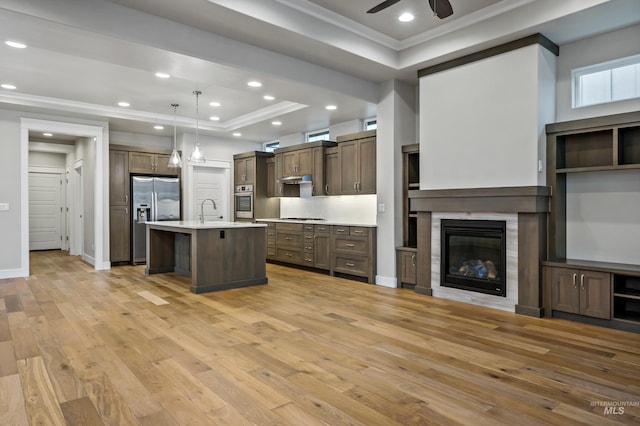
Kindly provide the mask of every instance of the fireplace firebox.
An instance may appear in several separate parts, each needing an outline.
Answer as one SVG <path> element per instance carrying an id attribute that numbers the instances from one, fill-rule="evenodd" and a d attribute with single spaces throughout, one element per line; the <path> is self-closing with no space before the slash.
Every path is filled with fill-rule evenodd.
<path id="1" fill-rule="evenodd" d="M 441 286 L 455 288 L 506 297 L 506 221 L 474 220 L 442 219 L 441 224 Z"/>

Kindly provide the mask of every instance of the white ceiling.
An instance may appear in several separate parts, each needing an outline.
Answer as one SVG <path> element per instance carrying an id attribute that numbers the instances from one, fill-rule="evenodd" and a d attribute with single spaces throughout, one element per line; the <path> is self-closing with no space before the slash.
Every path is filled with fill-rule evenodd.
<path id="1" fill-rule="evenodd" d="M 404 0 L 374 15 L 365 12 L 382 0 L 81 0 L 0 0 L 0 41 L 15 40 L 27 43 L 27 49 L 16 49 L 0 44 L 0 83 L 15 84 L 16 90 L 0 89 L 0 107 L 109 122 L 111 131 L 172 135 L 173 102 L 179 103 L 177 122 L 181 131 L 195 129 L 195 90 L 201 90 L 199 121 L 201 132 L 230 139 L 233 132 L 242 132 L 240 139 L 263 142 L 296 133 L 325 128 L 331 124 L 375 116 L 379 83 L 395 78 L 417 85 L 416 70 L 514 39 L 539 32 L 559 44 L 640 22 L 640 1 L 634 0 L 450 0 L 455 14 L 443 20 L 433 16 L 426 0 Z M 397 16 L 406 10 L 414 13 L 417 19 L 405 25 L 397 21 Z M 248 88 L 247 81 L 256 79 L 264 84 L 260 89 Z M 153 75 L 160 70 L 172 76 L 162 80 Z M 153 124 L 165 124 L 165 131 L 154 131 Z M 119 100 L 131 103 L 129 109 L 117 106 Z M 336 111 L 326 111 L 327 103 L 339 106 Z M 272 94 L 276 100 L 263 100 L 265 94 Z M 220 107 L 208 106 L 213 100 L 221 103 Z M 220 116 L 220 121 L 209 121 L 209 116 Z M 283 122 L 278 128 L 270 123 L 275 120 Z"/>

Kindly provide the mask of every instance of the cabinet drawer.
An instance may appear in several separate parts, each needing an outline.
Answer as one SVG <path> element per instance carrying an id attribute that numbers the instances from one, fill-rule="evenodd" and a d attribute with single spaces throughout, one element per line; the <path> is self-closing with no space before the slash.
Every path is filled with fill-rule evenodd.
<path id="1" fill-rule="evenodd" d="M 274 248 L 267 248 L 266 255 L 267 259 L 275 259 L 276 257 L 276 249 Z"/>
<path id="2" fill-rule="evenodd" d="M 333 228 L 333 233 L 339 235 L 349 235 L 349 233 L 350 231 L 348 226 L 340 226 L 334 225 Z"/>
<path id="3" fill-rule="evenodd" d="M 275 238 L 276 234 L 276 232 L 275 228 L 267 228 L 266 233 L 267 238 Z"/>
<path id="4" fill-rule="evenodd" d="M 325 234 L 330 233 L 330 225 L 315 225 L 314 229 L 314 233 L 317 234 Z"/>
<path id="5" fill-rule="evenodd" d="M 271 248 L 275 248 L 276 246 L 276 244 L 275 240 L 269 239 L 268 238 L 266 242 L 267 248 L 267 249 Z"/>
<path id="6" fill-rule="evenodd" d="M 364 227 L 349 227 L 349 234 L 353 236 L 358 236 L 362 237 L 364 236 L 368 236 L 368 228 Z"/>
<path id="7" fill-rule="evenodd" d="M 282 232 L 278 232 L 276 238 L 278 246 L 282 245 L 291 247 L 302 248 L 302 235 L 293 233 Z"/>
<path id="8" fill-rule="evenodd" d="M 361 255 L 368 255 L 368 238 L 341 237 L 335 237 L 335 243 L 334 248 L 336 251 L 345 252 Z"/>
<path id="9" fill-rule="evenodd" d="M 276 223 L 276 228 L 278 232 L 302 232 L 303 230 L 303 224 L 299 223 Z"/>
<path id="10" fill-rule="evenodd" d="M 335 271 L 349 274 L 363 276 L 367 276 L 369 264 L 367 258 L 360 258 L 347 256 L 335 255 L 335 265 L 334 269 Z"/>
<path id="11" fill-rule="evenodd" d="M 314 267 L 314 258 L 312 253 L 303 253 L 303 265 L 310 267 Z"/>
<path id="12" fill-rule="evenodd" d="M 313 253 L 314 249 L 314 245 L 313 241 L 309 242 L 304 242 L 303 247 L 303 251 Z"/>
<path id="13" fill-rule="evenodd" d="M 310 224 L 303 224 L 303 231 L 306 232 L 313 233 L 314 231 L 314 225 Z"/>
<path id="14" fill-rule="evenodd" d="M 283 248 L 277 248 L 276 253 L 276 257 L 279 261 L 292 263 L 301 264 L 303 259 L 301 251 L 290 250 Z"/>

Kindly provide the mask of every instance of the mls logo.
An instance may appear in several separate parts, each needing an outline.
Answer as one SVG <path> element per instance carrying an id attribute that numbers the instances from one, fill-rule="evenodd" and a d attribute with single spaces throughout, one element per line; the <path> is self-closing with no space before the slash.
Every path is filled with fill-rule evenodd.
<path id="1" fill-rule="evenodd" d="M 610 406 L 606 406 L 608 407 L 604 407 L 604 413 L 605 415 L 612 414 L 616 414 L 620 415 L 624 414 L 624 407 Z"/>

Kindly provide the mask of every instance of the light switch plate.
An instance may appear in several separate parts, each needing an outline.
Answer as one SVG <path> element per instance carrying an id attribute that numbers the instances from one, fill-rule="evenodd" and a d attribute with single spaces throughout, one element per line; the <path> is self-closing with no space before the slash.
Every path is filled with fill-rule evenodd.
<path id="1" fill-rule="evenodd" d="M 9 203 L 0 203 L 0 211 L 9 211 Z"/>
<path id="2" fill-rule="evenodd" d="M 382 213 L 385 212 L 385 204 L 383 203 L 379 203 L 378 206 L 378 212 Z"/>

